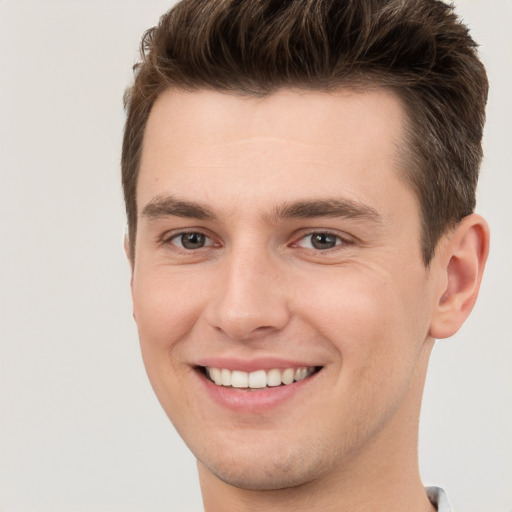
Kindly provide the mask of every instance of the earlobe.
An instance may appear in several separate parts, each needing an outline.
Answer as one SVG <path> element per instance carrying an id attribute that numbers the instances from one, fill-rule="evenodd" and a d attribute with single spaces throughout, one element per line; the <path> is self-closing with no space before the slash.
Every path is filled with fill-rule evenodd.
<path id="1" fill-rule="evenodd" d="M 455 229 L 441 249 L 440 259 L 441 285 L 437 295 L 437 300 L 430 328 L 430 335 L 435 338 L 446 338 L 456 333 L 469 315 L 476 301 L 489 249 L 489 231 L 487 223 L 480 215 L 473 214 L 464 218 Z"/>

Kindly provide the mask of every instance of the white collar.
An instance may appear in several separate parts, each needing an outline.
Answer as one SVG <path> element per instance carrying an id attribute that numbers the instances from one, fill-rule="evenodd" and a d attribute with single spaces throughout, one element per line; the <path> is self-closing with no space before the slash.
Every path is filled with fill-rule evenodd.
<path id="1" fill-rule="evenodd" d="M 444 491 L 444 490 L 438 487 L 427 487 L 426 489 L 427 495 L 432 504 L 436 507 L 438 512 L 453 512 L 452 508 Z"/>

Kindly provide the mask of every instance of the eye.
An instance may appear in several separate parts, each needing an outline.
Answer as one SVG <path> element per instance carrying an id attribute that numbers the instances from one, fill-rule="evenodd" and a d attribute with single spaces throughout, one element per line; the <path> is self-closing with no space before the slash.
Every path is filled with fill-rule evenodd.
<path id="1" fill-rule="evenodd" d="M 204 234 L 199 232 L 187 232 L 183 233 L 180 233 L 172 237 L 169 242 L 179 247 L 187 250 L 191 250 L 200 249 L 206 247 L 213 246 L 214 242 L 208 237 Z"/>
<path id="2" fill-rule="evenodd" d="M 325 232 L 315 232 L 307 235 L 299 240 L 296 244 L 297 246 L 308 249 L 321 250 L 328 250 L 340 245 L 345 242 L 338 236 L 331 233 Z"/>

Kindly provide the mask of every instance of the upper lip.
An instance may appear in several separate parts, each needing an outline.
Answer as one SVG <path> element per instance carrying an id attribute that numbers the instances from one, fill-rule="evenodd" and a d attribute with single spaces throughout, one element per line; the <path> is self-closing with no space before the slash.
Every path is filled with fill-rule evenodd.
<path id="1" fill-rule="evenodd" d="M 277 357 L 257 357 L 249 359 L 244 358 L 224 357 L 207 357 L 198 360 L 196 363 L 197 366 L 215 368 L 244 371 L 249 372 L 260 370 L 282 369 L 291 368 L 313 367 L 322 366 L 315 362 L 302 360 L 294 360 Z"/>

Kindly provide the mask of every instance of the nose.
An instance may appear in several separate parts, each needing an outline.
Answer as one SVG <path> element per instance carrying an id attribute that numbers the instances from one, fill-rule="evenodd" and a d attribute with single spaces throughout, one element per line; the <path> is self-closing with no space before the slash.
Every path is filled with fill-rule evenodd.
<path id="1" fill-rule="evenodd" d="M 213 298 L 207 306 L 206 317 L 208 324 L 228 337 L 233 340 L 244 341 L 259 338 L 263 335 L 279 331 L 285 327 L 289 321 L 290 315 L 287 302 L 282 284 L 283 278 L 279 268 L 279 263 L 263 251 L 255 251 L 251 249 L 232 251 L 230 255 L 223 261 L 215 282 Z"/>

